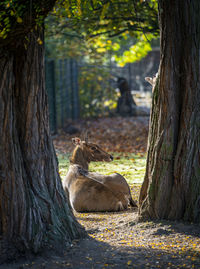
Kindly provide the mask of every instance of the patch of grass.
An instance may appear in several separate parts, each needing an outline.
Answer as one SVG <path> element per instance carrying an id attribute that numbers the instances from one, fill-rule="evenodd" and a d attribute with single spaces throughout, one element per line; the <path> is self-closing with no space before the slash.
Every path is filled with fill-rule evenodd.
<path id="1" fill-rule="evenodd" d="M 109 175 L 110 174 L 114 173 L 118 173 L 124 176 L 130 184 L 133 183 L 142 183 L 143 181 L 145 170 L 146 160 L 146 156 L 139 154 L 128 153 L 124 154 L 117 153 L 113 153 L 114 160 L 113 161 L 108 163 L 104 162 L 91 163 L 90 168 L 91 171 L 94 171 L 100 173 Z"/>
<path id="2" fill-rule="evenodd" d="M 114 173 L 118 173 L 124 176 L 128 182 L 129 184 L 136 183 L 142 183 L 144 178 L 145 169 L 146 163 L 146 155 L 141 154 L 127 153 L 113 153 L 114 160 L 113 161 L 108 163 L 106 162 L 92 162 L 90 165 L 90 171 L 91 171 L 107 175 Z M 61 178 L 64 178 L 67 172 L 69 165 L 69 160 L 70 154 L 62 154 L 58 153 L 57 155 L 59 163 L 59 171 Z"/>

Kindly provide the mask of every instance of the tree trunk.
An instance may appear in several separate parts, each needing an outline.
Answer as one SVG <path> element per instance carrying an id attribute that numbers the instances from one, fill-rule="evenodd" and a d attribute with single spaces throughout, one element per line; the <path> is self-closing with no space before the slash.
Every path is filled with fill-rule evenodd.
<path id="1" fill-rule="evenodd" d="M 18 43 L 17 47 L 9 51 L 7 47 L 1 49 L 0 58 L 0 142 L 0 236 L 12 247 L 20 251 L 24 251 L 28 250 L 36 252 L 48 244 L 49 246 L 69 242 L 82 234 L 82 229 L 75 219 L 63 190 L 58 171 L 58 166 L 56 157 L 49 130 L 49 124 L 46 94 L 44 84 L 44 53 L 43 45 L 38 44 L 38 40 L 43 40 L 43 33 L 36 30 L 27 35 L 29 41 L 26 48 L 23 41 Z M 7 253 L 0 248 L 0 253 Z"/>
<path id="2" fill-rule="evenodd" d="M 158 79 L 154 91 L 150 127 L 147 162 L 146 173 L 142 187 L 139 200 L 140 207 L 139 211 L 141 216 L 150 218 L 184 220 L 200 222 L 200 117 L 200 29 L 200 23 L 199 19 L 200 9 L 200 0 L 188 1 L 159 0 L 159 14 L 161 33 L 161 59 Z"/>

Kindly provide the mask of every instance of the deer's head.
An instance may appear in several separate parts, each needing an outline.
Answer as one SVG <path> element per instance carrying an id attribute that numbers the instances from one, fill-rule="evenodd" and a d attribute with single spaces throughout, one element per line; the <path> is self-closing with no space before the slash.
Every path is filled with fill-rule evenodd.
<path id="1" fill-rule="evenodd" d="M 81 161 L 85 161 L 88 163 L 92 161 L 102 161 L 109 162 L 113 160 L 113 156 L 109 154 L 102 149 L 96 144 L 84 141 L 81 141 L 81 139 L 76 137 L 72 139 L 73 144 L 76 146 L 75 150 L 74 150 L 72 158 L 75 160 L 73 161 L 74 163 L 76 159 L 80 161 L 81 157 L 83 160 Z"/>
<path id="2" fill-rule="evenodd" d="M 145 80 L 149 82 L 152 86 L 152 91 L 153 91 L 156 84 L 156 81 L 158 77 L 158 73 L 155 73 L 157 74 L 153 77 L 145 77 Z"/>

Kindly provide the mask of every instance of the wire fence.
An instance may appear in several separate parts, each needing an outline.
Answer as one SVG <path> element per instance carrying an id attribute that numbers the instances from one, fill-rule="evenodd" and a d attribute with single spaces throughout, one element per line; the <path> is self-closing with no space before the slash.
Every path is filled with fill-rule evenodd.
<path id="1" fill-rule="evenodd" d="M 52 133 L 56 133 L 58 128 L 63 128 L 65 123 L 66 119 L 77 119 L 80 117 L 79 104 L 78 74 L 78 66 L 76 61 L 72 59 L 57 60 L 46 59 L 46 88 L 48 96 L 49 110 L 50 125 Z"/>

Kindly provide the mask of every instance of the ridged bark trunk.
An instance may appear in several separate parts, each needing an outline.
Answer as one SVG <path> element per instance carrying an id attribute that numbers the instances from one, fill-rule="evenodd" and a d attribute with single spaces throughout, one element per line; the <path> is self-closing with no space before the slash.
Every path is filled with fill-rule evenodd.
<path id="1" fill-rule="evenodd" d="M 140 195 L 140 215 L 143 217 L 165 219 L 173 219 L 177 220 L 182 219 L 190 221 L 200 222 L 200 23 L 199 19 L 200 9 L 200 1 L 196 0 L 192 1 L 186 0 L 182 1 L 164 0 L 159 0 L 159 14 L 161 34 L 161 59 L 159 71 L 159 76 L 154 90 L 152 110 L 150 124 L 148 152 L 146 172 Z"/>
<path id="2" fill-rule="evenodd" d="M 58 166 L 56 157 L 49 130 L 49 125 L 47 101 L 44 84 L 44 53 L 43 45 L 38 44 L 38 40 L 43 40 L 43 33 L 35 30 L 30 33 L 27 37 L 29 41 L 25 48 L 24 41 L 20 42 L 11 51 L 6 48 L 1 48 L 0 56 L 0 157 L 0 236 L 8 246 L 22 252 L 28 250 L 36 252 L 46 245 L 52 245 L 69 243 L 73 239 L 81 235 L 82 229 L 75 219 L 63 190 L 58 171 Z M 0 256 L 4 253 L 6 258 L 7 254 L 4 245 L 0 244 Z"/>

